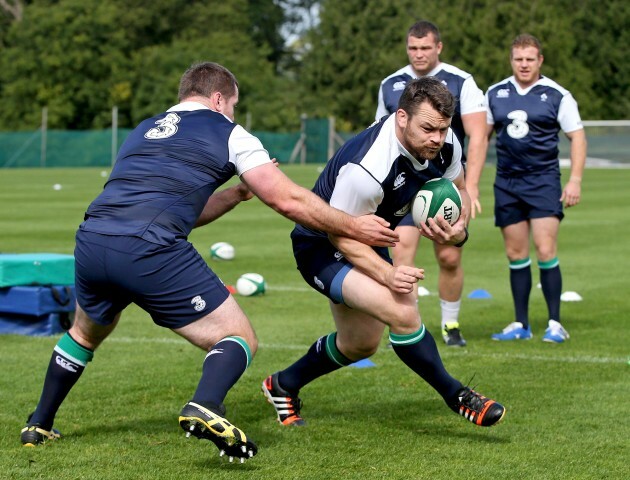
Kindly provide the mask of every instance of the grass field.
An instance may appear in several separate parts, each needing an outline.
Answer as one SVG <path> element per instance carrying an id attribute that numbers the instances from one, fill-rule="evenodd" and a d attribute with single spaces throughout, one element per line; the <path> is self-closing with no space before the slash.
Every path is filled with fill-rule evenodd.
<path id="1" fill-rule="evenodd" d="M 478 428 L 449 411 L 435 392 L 403 365 L 384 345 L 372 358 L 375 368 L 346 368 L 313 382 L 301 391 L 308 426 L 302 429 L 282 428 L 258 388 L 264 377 L 296 360 L 318 337 L 333 330 L 326 299 L 308 289 L 294 267 L 288 235 L 293 225 L 254 199 L 213 224 L 193 232 L 191 240 L 225 282 L 232 285 L 243 272 L 263 273 L 270 287 L 266 296 L 238 299 L 257 330 L 261 345 L 254 362 L 227 398 L 229 418 L 259 444 L 259 455 L 244 465 L 222 462 L 212 444 L 185 438 L 176 422 L 179 411 L 195 390 L 204 354 L 172 333 L 155 326 L 144 312 L 133 306 L 126 311 L 116 332 L 105 342 L 58 413 L 55 426 L 66 436 L 61 441 L 33 449 L 20 447 L 19 432 L 38 399 L 48 361 L 58 338 L 0 335 L 0 357 L 4 366 L 0 380 L 0 479 L 10 479 L 460 479 L 628 479 L 629 442 L 628 285 L 630 170 L 587 170 L 584 181 L 582 205 L 568 211 L 561 228 L 559 252 L 565 289 L 578 292 L 584 301 L 562 304 L 563 320 L 572 338 L 561 346 L 540 341 L 546 324 L 546 308 L 539 288 L 532 291 L 530 309 L 534 338 L 527 343 L 495 343 L 489 338 L 513 319 L 507 264 L 498 228 L 493 227 L 491 183 L 495 172 L 487 170 L 482 190 L 483 215 L 472 223 L 464 255 L 466 278 L 461 323 L 469 347 L 455 350 L 437 342 L 449 372 L 466 383 L 473 376 L 479 391 L 504 403 L 508 411 L 503 423 L 489 429 Z M 99 192 L 105 180 L 99 169 L 3 170 L 0 174 L 0 252 L 73 252 L 74 233 L 90 200 Z M 420 310 L 429 330 L 439 339 L 439 308 L 436 293 L 437 269 L 430 244 L 423 239 L 417 260 L 427 270 L 424 285 L 433 295 L 420 298 Z M 235 245 L 236 259 L 220 263 L 209 259 L 209 246 L 219 240 Z M 317 174 L 317 165 L 282 167 L 294 180 L 310 187 Z M 466 298 L 475 289 L 486 289 L 493 297 L 485 300 Z M 539 279 L 534 265 L 534 285 Z"/>

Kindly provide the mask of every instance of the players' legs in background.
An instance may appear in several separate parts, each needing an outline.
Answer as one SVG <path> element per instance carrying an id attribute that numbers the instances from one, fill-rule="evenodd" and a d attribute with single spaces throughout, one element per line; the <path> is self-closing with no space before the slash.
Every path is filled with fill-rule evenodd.
<path id="1" fill-rule="evenodd" d="M 561 343 L 569 338 L 569 334 L 561 324 L 560 311 L 562 287 L 562 277 L 557 254 L 557 240 L 560 222 L 557 217 L 546 217 L 531 220 L 534 244 L 535 244 L 540 272 L 540 279 L 542 291 L 548 308 L 549 321 L 543 340 L 547 342 Z"/>
<path id="2" fill-rule="evenodd" d="M 562 286 L 562 278 L 557 255 L 557 240 L 560 222 L 557 217 L 531 219 L 532 234 L 540 269 L 541 286 L 549 312 L 549 318 L 560 322 L 560 301 Z"/>
<path id="3" fill-rule="evenodd" d="M 440 300 L 441 312 L 441 321 L 442 335 L 445 342 L 448 346 L 465 346 L 466 342 L 461 334 L 458 321 L 461 304 L 461 298 L 463 290 L 464 277 L 464 273 L 462 265 L 462 248 L 458 248 L 450 245 L 441 245 L 434 242 L 434 251 L 440 269 L 438 280 L 438 288 Z"/>
<path id="4" fill-rule="evenodd" d="M 173 331 L 208 353 L 205 358 L 203 366 L 202 375 L 192 401 L 203 406 L 217 406 L 221 405 L 230 388 L 236 383 L 251 361 L 256 352 L 258 343 L 253 329 L 248 319 L 232 296 L 228 296 L 222 304 L 209 314 L 190 324 Z"/>
<path id="5" fill-rule="evenodd" d="M 105 327 L 91 320 L 77 303 L 74 322 L 69 331 L 63 335 L 55 347 L 48 367 L 40 400 L 34 413 L 28 422 L 29 425 L 38 425 L 47 431 L 52 429 L 55 416 L 60 406 L 70 391 L 82 374 L 88 362 L 92 360 L 95 350 L 114 329 L 120 318 L 120 313 L 116 315 L 114 321 Z"/>
<path id="6" fill-rule="evenodd" d="M 502 229 L 506 254 L 510 263 L 510 281 L 515 309 L 515 317 L 516 321 L 521 322 L 526 329 L 529 325 L 528 312 L 528 305 L 530 293 L 532 285 L 531 264 L 529 256 L 529 250 L 530 224 L 526 220 L 503 228 Z"/>
<path id="7" fill-rule="evenodd" d="M 527 220 L 506 226 L 501 229 L 504 240 L 505 250 L 509 262 L 510 282 L 515 312 L 515 320 L 511 323 L 500 333 L 491 337 L 496 340 L 513 340 L 528 339 L 532 336 L 529 324 L 528 311 L 529 298 L 532 286 L 531 261 L 529 257 L 529 247 L 530 225 Z"/>

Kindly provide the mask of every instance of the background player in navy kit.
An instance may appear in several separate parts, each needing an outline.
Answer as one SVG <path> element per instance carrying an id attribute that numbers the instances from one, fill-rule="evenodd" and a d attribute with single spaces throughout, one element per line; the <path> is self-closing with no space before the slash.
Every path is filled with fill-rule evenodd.
<path id="1" fill-rule="evenodd" d="M 429 21 L 420 21 L 411 26 L 407 35 L 407 52 L 410 63 L 383 80 L 379 90 L 376 120 L 397 110 L 399 98 L 406 83 L 415 78 L 426 76 L 433 76 L 441 80 L 455 97 L 457 103 L 451 126 L 461 145 L 464 146 L 465 137 L 468 137 L 467 155 L 469 168 L 482 169 L 487 150 L 485 97 L 470 74 L 448 64 L 440 62 L 439 57 L 443 46 L 438 28 Z M 464 272 L 462 266 L 462 250 L 452 246 L 435 243 L 434 250 L 440 268 L 438 284 L 442 316 L 441 322 L 443 339 L 448 346 L 464 346 L 466 342 L 461 333 L 459 323 L 459 315 L 464 278 Z M 420 236 L 409 214 L 397 227 L 400 237 L 400 242 L 392 252 L 394 264 L 413 265 Z M 475 218 L 475 210 L 480 210 L 477 185 L 468 190 L 472 204 L 471 218 Z M 465 154 L 462 161 L 466 162 Z"/>
<path id="2" fill-rule="evenodd" d="M 532 283 L 530 252 L 530 234 L 536 250 L 542 289 L 548 307 L 549 319 L 543 341 L 561 343 L 570 337 L 560 322 L 560 300 L 562 288 L 562 279 L 557 252 L 557 240 L 560 221 L 563 217 L 563 201 L 567 208 L 578 204 L 581 196 L 581 182 L 586 158 L 587 144 L 576 101 L 568 91 L 540 73 L 543 58 L 541 43 L 532 35 L 524 34 L 516 37 L 512 44 L 510 61 L 514 75 L 490 87 L 487 93 L 488 107 L 487 130 L 489 138 L 496 131 L 497 169 L 494 187 L 495 201 L 495 224 L 501 228 L 510 268 L 510 280 L 515 309 L 515 320 L 501 332 L 491 337 L 496 340 L 519 340 L 532 338 L 528 315 L 528 304 Z M 564 131 L 570 142 L 571 171 L 569 180 L 562 189 L 560 178 L 558 147 L 560 128 Z M 479 176 L 469 176 L 470 181 L 478 182 Z"/>
<path id="3" fill-rule="evenodd" d="M 404 363 L 432 386 L 451 409 L 478 425 L 489 426 L 498 422 L 506 411 L 500 404 L 478 394 L 449 375 L 443 365 L 433 338 L 420 319 L 413 287 L 424 276 L 424 270 L 405 265 L 392 265 L 387 248 L 370 248 L 350 239 L 298 225 L 291 234 L 297 266 L 305 281 L 317 291 L 328 297 L 337 331 L 317 340 L 303 357 L 287 368 L 268 377 L 261 388 L 275 408 L 280 422 L 285 425 L 301 425 L 299 390 L 314 379 L 372 355 L 378 348 L 385 326 L 389 327 L 389 337 L 395 352 Z M 442 217 L 422 225 L 422 234 L 441 244 L 462 244 L 466 237 L 465 225 L 470 205 L 461 164 L 461 147 L 449 127 L 455 104 L 453 96 L 439 80 L 432 77 L 424 77 L 409 83 L 403 92 L 398 110 L 347 142 L 328 163 L 315 184 L 314 192 L 332 205 L 352 215 L 378 214 L 394 225 L 404 216 L 415 193 L 429 179 L 443 177 L 453 180 L 461 192 L 464 205 L 461 218 L 451 227 Z"/>
<path id="4" fill-rule="evenodd" d="M 178 104 L 165 112 L 142 122 L 128 137 L 121 149 L 111 175 L 102 192 L 90 205 L 76 236 L 76 288 L 78 303 L 74 324 L 58 343 L 53 352 L 39 403 L 20 434 L 23 445 L 34 446 L 60 436 L 52 427 L 58 409 L 101 343 L 115 328 L 125 307 L 133 302 L 149 313 L 156 324 L 170 329 L 207 352 L 200 381 L 191 401 L 184 406 L 179 418 L 180 424 L 188 433 L 214 442 L 223 454 L 243 460 L 256 454 L 257 448 L 245 434 L 226 420 L 223 399 L 250 363 L 257 347 L 257 339 L 248 319 L 217 276 L 209 268 L 187 239 L 192 228 L 210 222 L 253 194 L 284 216 L 309 227 L 355 238 L 373 245 L 393 245 L 396 236 L 385 221 L 374 216 L 353 217 L 334 209 L 311 192 L 293 183 L 272 162 L 259 140 L 234 123 L 234 109 L 238 99 L 238 82 L 228 70 L 214 62 L 191 66 L 181 78 Z M 243 183 L 213 194 L 214 190 L 235 175 L 239 175 Z"/>

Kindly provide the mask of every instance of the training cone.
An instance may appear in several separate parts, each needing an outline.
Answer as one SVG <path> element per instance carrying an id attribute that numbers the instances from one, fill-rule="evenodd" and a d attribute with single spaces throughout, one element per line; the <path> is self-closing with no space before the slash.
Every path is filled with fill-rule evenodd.
<path id="1" fill-rule="evenodd" d="M 476 289 L 471 292 L 468 296 L 468 298 L 475 299 L 488 299 L 493 297 L 490 293 L 483 289 Z"/>

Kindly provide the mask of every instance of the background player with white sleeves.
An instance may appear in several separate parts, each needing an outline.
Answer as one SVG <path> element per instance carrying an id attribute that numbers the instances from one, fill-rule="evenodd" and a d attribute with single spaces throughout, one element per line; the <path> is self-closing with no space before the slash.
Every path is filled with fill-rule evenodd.
<path id="1" fill-rule="evenodd" d="M 531 339 L 532 333 L 528 316 L 528 305 L 532 282 L 530 252 L 530 234 L 535 246 L 542 289 L 548 308 L 549 318 L 543 341 L 562 344 L 570 335 L 560 322 L 560 300 L 562 289 L 562 279 L 557 252 L 557 241 L 560 222 L 564 216 L 563 205 L 570 207 L 578 204 L 581 197 L 581 182 L 586 159 L 587 143 L 577 104 L 570 92 L 539 72 L 543 62 L 542 48 L 538 39 L 527 33 L 516 37 L 512 44 L 510 58 L 513 75 L 489 88 L 486 95 L 488 103 L 487 132 L 489 137 L 496 131 L 497 171 L 494 185 L 495 203 L 495 225 L 501 228 L 510 269 L 510 282 L 515 308 L 515 321 L 491 338 L 501 341 Z M 560 129 L 564 131 L 570 142 L 571 171 L 569 180 L 562 189 L 560 177 L 558 142 Z M 479 182 L 478 175 L 468 181 Z"/>
<path id="2" fill-rule="evenodd" d="M 485 119 L 486 115 L 485 99 L 482 91 L 478 88 L 472 75 L 454 66 L 440 61 L 439 56 L 443 47 L 439 30 L 432 22 L 420 21 L 410 27 L 407 34 L 406 47 L 410 64 L 397 71 L 383 80 L 379 90 L 376 117 L 377 122 L 382 116 L 395 112 L 398 107 L 398 102 L 406 83 L 413 79 L 425 76 L 433 76 L 441 80 L 455 97 L 456 105 L 451 127 L 464 150 L 465 138 L 468 137 L 467 156 L 463 154 L 462 161 L 465 167 L 468 160 L 469 168 L 481 169 L 485 161 L 487 146 Z M 461 333 L 459 323 L 459 315 L 464 279 L 464 272 L 462 266 L 462 248 L 434 243 L 434 250 L 439 266 L 438 287 L 442 314 L 441 325 L 443 338 L 447 346 L 465 346 L 466 342 Z M 401 240 L 392 252 L 394 264 L 414 265 L 420 235 L 410 215 L 403 219 L 397 228 Z M 476 209 L 480 209 L 476 185 L 469 189 L 467 184 L 472 204 L 471 213 L 474 219 Z"/>

